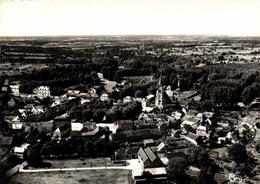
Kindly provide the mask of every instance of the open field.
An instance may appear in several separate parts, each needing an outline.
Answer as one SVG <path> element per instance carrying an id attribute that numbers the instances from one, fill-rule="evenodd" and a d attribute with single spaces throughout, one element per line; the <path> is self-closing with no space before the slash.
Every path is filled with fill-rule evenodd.
<path id="1" fill-rule="evenodd" d="M 70 159 L 52 160 L 44 160 L 44 162 L 52 163 L 50 164 L 52 165 L 48 168 L 70 168 L 91 167 L 103 167 L 116 166 L 120 166 L 122 165 L 115 164 L 112 162 L 111 162 L 109 158 L 101 158 L 91 159 L 85 158 L 87 159 Z"/>
<path id="2" fill-rule="evenodd" d="M 47 65 L 45 64 L 33 64 L 11 63 L 1 63 L 0 66 L 0 75 L 6 75 L 11 76 L 15 75 L 20 74 L 23 72 L 28 73 L 33 71 L 34 70 L 39 70 L 47 67 Z"/>
<path id="3" fill-rule="evenodd" d="M 11 178 L 10 179 L 7 183 L 10 184 L 106 184 L 104 183 L 111 184 L 128 184 L 128 177 L 129 171 L 125 170 L 89 170 L 87 171 L 59 172 L 37 173 L 19 173 Z"/>

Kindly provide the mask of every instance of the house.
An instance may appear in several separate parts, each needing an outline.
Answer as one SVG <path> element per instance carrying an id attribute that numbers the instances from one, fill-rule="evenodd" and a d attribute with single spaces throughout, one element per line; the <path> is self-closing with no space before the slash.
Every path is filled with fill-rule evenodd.
<path id="1" fill-rule="evenodd" d="M 16 104 L 16 103 L 14 99 L 15 98 L 11 98 L 8 102 L 8 106 L 10 107 L 14 107 Z"/>
<path id="2" fill-rule="evenodd" d="M 5 79 L 4 86 L 8 86 L 9 84 L 9 80 L 7 79 Z"/>
<path id="3" fill-rule="evenodd" d="M 21 123 L 12 123 L 11 125 L 13 132 L 22 132 L 24 129 L 23 124 Z"/>
<path id="4" fill-rule="evenodd" d="M 36 88 L 32 91 L 36 94 L 37 97 L 41 99 L 44 98 L 50 97 L 50 88 L 47 86 L 40 86 Z"/>
<path id="5" fill-rule="evenodd" d="M 100 99 L 102 102 L 109 101 L 109 95 L 107 94 L 102 94 L 100 97 Z"/>
<path id="6" fill-rule="evenodd" d="M 190 118 L 186 120 L 184 120 L 181 124 L 181 126 L 185 128 L 185 126 L 188 126 L 192 128 L 192 129 L 196 129 L 198 126 L 198 122 L 200 122 L 196 119 L 194 118 Z"/>
<path id="7" fill-rule="evenodd" d="M 202 137 L 190 132 L 189 133 L 183 136 L 183 138 L 195 145 L 197 146 L 198 145 L 202 144 L 204 141 Z"/>
<path id="8" fill-rule="evenodd" d="M 166 146 L 164 142 L 161 142 L 157 147 L 157 152 L 160 152 L 165 150 L 165 146 Z"/>
<path id="9" fill-rule="evenodd" d="M 19 88 L 21 86 L 17 85 L 13 84 L 15 85 L 11 85 L 9 86 L 13 95 L 15 96 L 19 96 L 20 95 Z"/>
<path id="10" fill-rule="evenodd" d="M 27 143 L 34 143 L 36 141 L 40 140 L 40 133 L 38 129 L 36 128 L 31 129 L 33 128 L 31 128 L 29 133 L 26 135 L 25 140 Z"/>
<path id="11" fill-rule="evenodd" d="M 8 91 L 8 87 L 4 86 L 1 88 L 1 92 L 7 93 Z"/>
<path id="12" fill-rule="evenodd" d="M 14 147 L 13 150 L 14 155 L 15 155 L 21 158 L 22 160 L 23 158 L 24 152 L 27 150 L 30 145 L 31 144 L 25 143 L 23 144 L 19 147 Z"/>
<path id="13" fill-rule="evenodd" d="M 154 153 L 150 147 L 143 148 L 141 147 L 138 152 L 138 160 L 140 161 L 142 168 L 152 168 L 163 167 L 163 163 L 162 162 L 156 153 Z"/>
<path id="14" fill-rule="evenodd" d="M 59 140 L 67 138 L 70 136 L 70 132 L 71 130 L 69 125 L 65 124 L 65 125 L 58 127 L 53 133 L 52 139 L 56 139 Z"/>
<path id="15" fill-rule="evenodd" d="M 33 106 L 32 113 L 35 114 L 39 114 L 44 113 L 45 109 L 44 111 L 44 106 L 42 105 L 36 105 L 38 106 Z"/>
<path id="16" fill-rule="evenodd" d="M 165 90 L 166 94 L 170 97 L 169 98 L 173 99 L 174 97 L 174 92 L 171 88 L 171 86 L 167 86 L 166 91 Z"/>
<path id="17" fill-rule="evenodd" d="M 98 96 L 97 92 L 95 88 L 91 88 L 89 91 L 91 97 L 93 98 L 97 98 Z"/>
<path id="18" fill-rule="evenodd" d="M 154 108 L 155 100 L 155 96 L 152 94 L 151 94 L 147 96 L 142 100 L 142 107 L 144 112 L 151 112 Z"/>
<path id="19" fill-rule="evenodd" d="M 151 146 L 153 146 L 155 143 L 153 139 L 147 139 L 143 140 L 143 143 L 144 147 Z"/>
<path id="20" fill-rule="evenodd" d="M 156 128 L 156 122 L 150 119 L 151 120 L 137 120 L 135 123 L 136 128 L 139 129 L 145 129 L 152 128 Z"/>
<path id="21" fill-rule="evenodd" d="M 202 113 L 204 114 L 206 119 L 208 119 L 212 117 L 213 117 L 214 113 L 212 112 L 206 112 Z"/>
<path id="22" fill-rule="evenodd" d="M 4 121 L 10 123 L 21 121 L 19 119 L 19 116 L 14 116 L 10 115 L 10 116 L 5 115 L 4 117 Z"/>
<path id="23" fill-rule="evenodd" d="M 132 97 L 131 96 L 127 96 L 123 98 L 123 103 L 129 103 L 134 101 Z"/>
<path id="24" fill-rule="evenodd" d="M 91 122 L 80 123 L 76 122 L 72 122 L 71 125 L 71 134 L 70 132 L 71 137 L 92 137 L 96 136 L 99 132 L 100 131 L 100 127 L 95 124 L 97 123 Z"/>
<path id="25" fill-rule="evenodd" d="M 207 136 L 208 135 L 207 132 L 207 127 L 205 126 L 199 125 L 196 130 L 196 135 L 201 136 Z"/>
<path id="26" fill-rule="evenodd" d="M 4 84 L 3 85 L 1 89 L 1 92 L 6 93 L 8 93 L 10 90 L 9 84 L 9 80 L 7 79 L 6 79 Z"/>
<path id="27" fill-rule="evenodd" d="M 131 120 L 118 120 L 120 121 L 116 121 L 115 124 L 118 132 L 119 131 L 124 131 L 133 130 L 134 128 L 134 122 Z"/>
<path id="28" fill-rule="evenodd" d="M 68 90 L 67 93 L 69 96 L 79 96 L 80 92 L 80 90 Z"/>
<path id="29" fill-rule="evenodd" d="M 71 119 L 66 116 L 56 116 L 58 117 L 54 117 L 56 118 L 54 119 L 52 124 L 53 130 L 54 131 L 58 128 L 62 126 L 67 124 L 68 125 L 70 126 L 71 122 Z"/>
<path id="30" fill-rule="evenodd" d="M 180 120 L 183 116 L 184 114 L 182 112 L 174 111 L 172 114 L 172 115 L 176 120 Z"/>
<path id="31" fill-rule="evenodd" d="M 11 136 L 3 136 L 1 137 L 0 138 L 0 147 L 10 147 L 13 143 L 13 137 Z"/>
<path id="32" fill-rule="evenodd" d="M 152 114 L 142 113 L 141 113 L 138 118 L 138 120 L 152 120 L 154 117 Z"/>
<path id="33" fill-rule="evenodd" d="M 156 125 L 160 131 L 164 132 L 167 131 L 170 124 L 170 122 L 168 121 L 159 121 Z"/>
<path id="34" fill-rule="evenodd" d="M 157 129 L 148 129 L 132 130 L 120 132 L 118 132 L 112 135 L 112 140 L 116 142 L 133 141 L 139 141 L 141 140 L 153 138 L 154 139 L 162 136 L 161 132 L 156 128 Z"/>
<path id="35" fill-rule="evenodd" d="M 260 109 L 260 97 L 256 97 L 258 98 L 254 98 L 256 99 L 250 103 L 247 107 L 247 109 L 254 111 L 259 111 Z"/>
<path id="36" fill-rule="evenodd" d="M 34 104 L 29 104 L 24 107 L 27 114 L 29 113 L 30 114 L 37 115 L 43 113 L 44 111 L 43 105 L 39 105 L 35 106 Z"/>
<path id="37" fill-rule="evenodd" d="M 91 100 L 84 98 L 79 99 L 81 100 L 80 103 L 81 104 L 89 103 L 90 101 Z"/>
<path id="38" fill-rule="evenodd" d="M 142 104 L 143 102 L 143 98 L 139 97 L 135 98 L 134 97 L 134 101 L 139 102 Z"/>

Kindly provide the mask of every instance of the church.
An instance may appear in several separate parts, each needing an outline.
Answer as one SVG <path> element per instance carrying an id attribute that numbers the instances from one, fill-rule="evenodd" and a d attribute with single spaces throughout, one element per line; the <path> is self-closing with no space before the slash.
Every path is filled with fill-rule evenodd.
<path id="1" fill-rule="evenodd" d="M 144 100 L 142 104 L 144 109 L 151 111 L 155 108 L 157 108 L 160 110 L 161 110 L 165 109 L 166 105 L 176 105 L 177 103 L 176 99 L 174 97 L 174 93 L 170 86 L 166 87 L 165 88 L 162 84 L 162 79 L 161 74 L 158 80 L 157 86 L 157 90 L 155 96 L 153 95 L 148 95 Z"/>

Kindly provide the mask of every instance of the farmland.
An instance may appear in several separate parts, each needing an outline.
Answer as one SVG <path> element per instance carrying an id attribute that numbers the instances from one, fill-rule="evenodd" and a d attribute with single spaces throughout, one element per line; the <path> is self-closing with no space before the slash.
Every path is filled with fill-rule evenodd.
<path id="1" fill-rule="evenodd" d="M 39 173 L 20 173 L 11 178 L 8 182 L 8 184 L 62 184 L 102 184 L 106 183 L 113 184 L 128 184 L 128 177 L 129 171 L 125 170 L 90 170 L 86 171 L 82 171 L 64 172 Z"/>

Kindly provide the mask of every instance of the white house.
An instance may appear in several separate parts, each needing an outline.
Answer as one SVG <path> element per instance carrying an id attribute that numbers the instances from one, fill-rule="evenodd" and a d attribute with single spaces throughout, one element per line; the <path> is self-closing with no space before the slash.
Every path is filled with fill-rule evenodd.
<path id="1" fill-rule="evenodd" d="M 104 102 L 104 101 L 108 101 L 109 99 L 109 95 L 107 94 L 103 94 L 100 96 L 100 100 Z"/>
<path id="2" fill-rule="evenodd" d="M 30 145 L 31 144 L 25 143 L 23 144 L 19 147 L 14 147 L 13 151 L 15 155 L 20 156 L 18 157 L 23 158 L 23 155 L 24 153 Z"/>
<path id="3" fill-rule="evenodd" d="M 205 126 L 199 125 L 201 126 L 198 126 L 196 130 L 196 134 L 199 136 L 207 136 L 207 127 Z"/>
<path id="4" fill-rule="evenodd" d="M 40 86 L 36 88 L 32 91 L 36 94 L 36 96 L 41 99 L 43 98 L 46 98 L 50 96 L 50 88 L 47 86 Z"/>
<path id="5" fill-rule="evenodd" d="M 123 103 L 129 103 L 133 101 L 133 98 L 131 96 L 127 96 L 123 98 Z"/>
<path id="6" fill-rule="evenodd" d="M 12 130 L 22 130 L 23 126 L 23 124 L 21 123 L 12 123 Z"/>
<path id="7" fill-rule="evenodd" d="M 165 91 L 168 96 L 172 99 L 174 96 L 174 92 L 171 88 L 171 86 L 167 86 L 166 91 Z"/>
<path id="8" fill-rule="evenodd" d="M 91 97 L 95 98 L 98 97 L 97 92 L 95 88 L 91 88 L 89 92 Z"/>
<path id="9" fill-rule="evenodd" d="M 19 96 L 20 92 L 19 91 L 19 85 L 10 85 L 11 92 L 12 92 L 14 96 Z"/>

